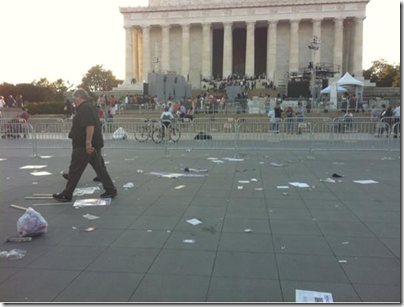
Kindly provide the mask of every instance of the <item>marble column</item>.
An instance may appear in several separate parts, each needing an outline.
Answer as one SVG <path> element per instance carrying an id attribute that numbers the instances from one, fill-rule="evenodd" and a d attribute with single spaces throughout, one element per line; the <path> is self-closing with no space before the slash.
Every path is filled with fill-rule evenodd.
<path id="1" fill-rule="evenodd" d="M 362 78 L 363 76 L 363 22 L 365 18 L 363 17 L 357 17 L 353 20 L 355 21 L 354 40 L 354 48 L 353 69 L 352 73 L 357 77 Z"/>
<path id="2" fill-rule="evenodd" d="M 277 25 L 278 21 L 268 21 L 269 27 L 268 26 L 267 37 L 267 66 L 266 70 L 267 74 L 267 78 L 271 80 L 275 83 L 275 74 L 277 62 Z"/>
<path id="3" fill-rule="evenodd" d="M 172 27 L 168 24 L 164 24 L 166 25 L 162 25 L 162 70 L 165 71 L 169 71 L 170 69 L 170 41 L 169 37 L 170 33 L 170 27 Z"/>
<path id="4" fill-rule="evenodd" d="M 188 75 L 189 75 L 190 61 L 190 24 L 181 24 L 182 30 L 182 61 L 181 72 L 183 76 L 187 79 Z"/>
<path id="5" fill-rule="evenodd" d="M 290 20 L 290 45 L 289 66 L 289 71 L 292 72 L 297 72 L 299 69 L 299 26 L 300 20 Z"/>
<path id="6" fill-rule="evenodd" d="M 132 27 L 125 27 L 126 37 L 125 58 L 125 79 L 124 84 L 126 85 L 131 84 L 131 81 L 133 77 L 133 41 L 132 36 L 133 38 L 132 31 Z"/>
<path id="7" fill-rule="evenodd" d="M 339 74 L 337 74 L 337 76 L 341 76 L 343 72 L 343 66 L 342 68 L 343 60 L 343 25 L 344 19 L 342 18 L 335 18 L 334 21 L 334 58 L 333 62 L 334 66 L 335 69 L 339 70 Z"/>
<path id="8" fill-rule="evenodd" d="M 245 70 L 245 74 L 248 76 L 254 76 L 255 70 L 255 61 L 254 63 L 255 57 L 255 22 L 247 22 L 246 43 L 246 57 L 245 64 L 246 62 Z"/>
<path id="9" fill-rule="evenodd" d="M 151 26 L 147 25 L 146 26 L 142 26 L 143 44 L 143 81 L 144 79 L 147 83 L 148 81 L 148 74 L 150 70 L 151 61 L 150 56 L 150 27 Z"/>
<path id="10" fill-rule="evenodd" d="M 132 78 L 135 78 L 137 83 L 138 81 L 139 83 L 139 63 L 138 48 L 139 50 L 138 41 L 138 31 L 136 28 L 132 28 L 133 47 L 133 57 L 132 55 L 133 61 L 133 74 Z"/>
<path id="11" fill-rule="evenodd" d="M 313 28 L 313 36 L 316 36 L 321 42 L 321 27 L 322 19 L 314 19 L 312 20 Z M 317 64 L 321 62 L 321 45 L 317 45 L 319 46 L 319 48 L 314 54 L 314 64 Z"/>
<path id="12" fill-rule="evenodd" d="M 138 39 L 138 77 L 137 79 L 139 83 L 143 83 L 144 78 L 143 75 L 143 35 L 141 30 L 135 30 L 137 31 Z"/>
<path id="13" fill-rule="evenodd" d="M 211 24 L 209 23 L 204 23 L 202 24 L 203 30 L 203 38 L 202 59 L 202 76 L 205 77 L 210 78 L 212 74 L 212 64 L 211 60 L 212 56 L 212 49 L 211 42 L 212 44 L 211 35 Z"/>
<path id="14" fill-rule="evenodd" d="M 233 31 L 232 24 L 231 22 L 222 23 L 224 24 L 224 33 L 223 54 L 223 78 L 227 78 L 228 76 L 232 74 L 233 64 Z"/>

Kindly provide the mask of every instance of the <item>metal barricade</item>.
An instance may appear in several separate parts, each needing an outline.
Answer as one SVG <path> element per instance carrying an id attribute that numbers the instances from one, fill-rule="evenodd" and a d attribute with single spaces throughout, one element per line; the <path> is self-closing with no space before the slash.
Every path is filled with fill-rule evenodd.
<path id="1" fill-rule="evenodd" d="M 391 146 L 390 144 L 391 151 L 400 151 L 401 149 L 401 141 L 400 143 L 401 137 L 401 126 L 400 119 L 398 119 L 396 123 L 393 125 L 392 130 L 394 135 L 390 142 Z"/>
<path id="2" fill-rule="evenodd" d="M 273 123 L 266 122 L 258 123 L 239 123 L 237 131 L 237 145 L 240 150 L 283 150 L 287 149 L 300 150 L 310 150 L 311 131 L 311 127 L 310 123 L 304 123 L 298 122 L 295 118 L 287 122 L 281 122 L 281 121 Z"/>
<path id="3" fill-rule="evenodd" d="M 266 117 L 241 117 L 237 119 L 237 124 L 246 123 L 267 123 L 271 120 L 270 119 L 267 115 Z"/>
<path id="4" fill-rule="evenodd" d="M 180 133 L 180 139 L 176 142 L 166 142 L 168 150 L 200 149 L 206 149 L 213 150 L 217 149 L 222 150 L 236 150 L 236 142 L 235 138 L 236 132 L 236 127 L 234 122 L 221 122 L 199 123 L 194 121 L 192 122 L 185 122 L 175 121 L 169 126 L 169 130 L 177 131 L 177 133 Z"/>
<path id="5" fill-rule="evenodd" d="M 33 126 L 37 125 L 38 124 L 47 125 L 51 125 L 55 123 L 63 123 L 65 120 L 62 118 L 44 117 L 30 117 L 29 119 L 29 123 Z"/>
<path id="6" fill-rule="evenodd" d="M 25 120 L 18 121 L 18 119 L 14 119 L 14 122 L 0 123 L 0 136 L 1 134 L 0 143 L 0 149 L 34 149 L 33 139 L 34 139 L 33 127 L 29 124 L 24 121 Z"/>
<path id="7" fill-rule="evenodd" d="M 376 151 L 386 151 L 390 150 L 388 138 L 378 138 L 376 133 L 374 134 L 375 122 L 333 122 L 331 123 L 318 123 L 314 125 L 312 132 L 312 150 L 343 150 L 350 151 L 361 150 L 365 151 L 369 150 Z"/>
<path id="8" fill-rule="evenodd" d="M 223 117 L 205 117 L 203 118 L 196 118 L 192 121 L 196 124 L 206 124 L 204 125 L 211 123 L 234 123 L 237 121 L 233 118 Z"/>
<path id="9" fill-rule="evenodd" d="M 68 135 L 71 129 L 71 123 L 62 122 L 50 124 L 48 123 L 37 124 L 33 126 L 34 138 L 34 143 L 37 154 L 45 149 L 66 149 L 71 148 L 71 139 L 68 138 Z"/>

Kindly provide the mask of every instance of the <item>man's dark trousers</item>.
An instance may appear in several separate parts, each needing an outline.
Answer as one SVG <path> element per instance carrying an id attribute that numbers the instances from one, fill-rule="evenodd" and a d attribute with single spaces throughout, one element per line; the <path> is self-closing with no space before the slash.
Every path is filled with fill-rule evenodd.
<path id="1" fill-rule="evenodd" d="M 62 192 L 66 195 L 72 196 L 75 189 L 84 171 L 88 164 L 91 164 L 97 175 L 100 179 L 106 192 L 110 192 L 117 191 L 106 169 L 103 157 L 102 156 L 100 148 L 94 150 L 94 151 L 90 156 L 87 152 L 85 147 L 78 147 L 73 149 L 69 169 L 68 181 L 65 190 Z"/>

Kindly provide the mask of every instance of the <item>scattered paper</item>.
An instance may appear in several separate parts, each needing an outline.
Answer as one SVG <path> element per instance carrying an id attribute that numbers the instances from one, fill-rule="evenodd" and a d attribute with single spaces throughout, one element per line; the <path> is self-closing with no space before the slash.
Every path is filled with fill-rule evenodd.
<path id="1" fill-rule="evenodd" d="M 8 159 L 6 158 L 0 158 L 0 161 L 6 161 Z"/>
<path id="2" fill-rule="evenodd" d="M 346 163 L 342 162 L 333 162 L 334 165 L 343 165 Z"/>
<path id="3" fill-rule="evenodd" d="M 39 183 L 37 182 L 32 182 L 33 185 L 37 185 Z"/>
<path id="4" fill-rule="evenodd" d="M 355 180 L 352 182 L 363 184 L 368 184 L 379 183 L 379 182 L 372 180 Z"/>
<path id="5" fill-rule="evenodd" d="M 50 155 L 48 156 L 39 156 L 40 158 L 45 159 L 49 159 L 53 157 L 54 156 Z"/>
<path id="6" fill-rule="evenodd" d="M 286 196 L 289 194 L 285 192 L 282 194 Z"/>
<path id="7" fill-rule="evenodd" d="M 95 191 L 99 191 L 101 189 L 98 187 L 87 187 L 85 188 L 76 188 L 73 193 L 73 196 L 81 196 L 90 194 L 94 194 Z"/>
<path id="8" fill-rule="evenodd" d="M 98 228 L 94 227 L 88 227 L 83 230 L 86 232 L 91 232 L 96 230 Z"/>
<path id="9" fill-rule="evenodd" d="M 393 160 L 394 162 L 394 158 L 388 157 L 384 157 L 380 159 L 383 161 L 384 160 Z"/>
<path id="10" fill-rule="evenodd" d="M 191 244 L 195 243 L 195 240 L 193 239 L 185 239 L 181 242 Z"/>
<path id="11" fill-rule="evenodd" d="M 322 180 L 324 179 L 320 179 L 320 182 L 329 183 L 336 183 L 336 181 L 330 178 L 325 178 L 327 179 Z"/>
<path id="12" fill-rule="evenodd" d="M 44 171 L 40 172 L 33 172 L 29 174 L 36 176 L 41 176 L 52 175 L 51 173 Z"/>
<path id="13" fill-rule="evenodd" d="M 73 203 L 73 207 L 80 208 L 80 207 L 93 206 L 101 206 L 110 205 L 111 203 L 111 198 L 105 198 L 103 199 L 82 199 L 76 200 L 74 204 Z"/>
<path id="14" fill-rule="evenodd" d="M 152 230 L 147 230 L 148 233 L 152 232 Z"/>
<path id="15" fill-rule="evenodd" d="M 243 188 L 243 186 L 237 186 L 238 191 L 239 190 L 242 190 Z"/>
<path id="16" fill-rule="evenodd" d="M 123 184 L 123 188 L 126 190 L 129 189 L 134 188 L 134 184 L 131 182 L 126 183 L 124 186 Z"/>
<path id="17" fill-rule="evenodd" d="M 261 165 L 265 164 L 265 162 L 259 162 L 260 166 Z"/>
<path id="18" fill-rule="evenodd" d="M 345 245 L 349 244 L 349 242 L 342 242 L 343 245 Z"/>
<path id="19" fill-rule="evenodd" d="M 19 168 L 21 169 L 41 169 L 47 167 L 47 165 L 27 165 L 25 166 Z"/>
<path id="20" fill-rule="evenodd" d="M 184 170 L 184 172 L 191 172 L 202 173 L 206 173 L 209 171 L 206 169 L 198 169 L 190 168 L 186 167 Z"/>
<path id="21" fill-rule="evenodd" d="M 180 185 L 176 187 L 173 189 L 178 189 L 176 190 L 184 188 L 186 186 L 184 185 Z"/>
<path id="22" fill-rule="evenodd" d="M 134 158 L 125 158 L 125 161 L 133 161 L 136 159 Z"/>
<path id="23" fill-rule="evenodd" d="M 247 233 L 251 233 L 252 231 L 252 229 L 244 229 L 244 232 Z"/>
<path id="24" fill-rule="evenodd" d="M 277 186 L 278 189 L 289 189 L 289 186 Z"/>
<path id="25" fill-rule="evenodd" d="M 100 218 L 100 217 L 89 214 L 86 214 L 82 216 L 85 218 L 91 220 L 95 220 Z"/>
<path id="26" fill-rule="evenodd" d="M 158 176 L 158 177 L 167 178 L 176 178 L 174 179 L 181 177 L 204 177 L 204 175 L 202 174 L 187 174 L 177 173 L 159 172 L 151 172 L 147 174 L 149 175 Z"/>
<path id="27" fill-rule="evenodd" d="M 242 183 L 250 183 L 250 181 L 248 180 L 240 180 L 237 182 Z"/>
<path id="28" fill-rule="evenodd" d="M 210 157 L 208 158 L 206 159 L 208 160 L 217 160 L 220 158 Z"/>
<path id="29" fill-rule="evenodd" d="M 110 164 L 110 161 L 104 161 L 104 164 Z"/>
<path id="30" fill-rule="evenodd" d="M 347 263 L 347 260 L 340 260 L 337 262 L 342 263 Z"/>
<path id="31" fill-rule="evenodd" d="M 311 160 L 315 160 L 316 158 L 312 156 L 308 156 L 307 159 Z"/>
<path id="32" fill-rule="evenodd" d="M 224 163 L 224 161 L 220 160 L 211 160 L 212 162 L 217 163 Z"/>
<path id="33" fill-rule="evenodd" d="M 273 165 L 271 166 L 277 167 L 281 167 L 284 165 L 281 163 L 274 162 L 269 164 Z"/>
<path id="34" fill-rule="evenodd" d="M 306 183 L 293 182 L 289 182 L 290 185 L 301 188 L 309 188 L 310 186 Z"/>
<path id="35" fill-rule="evenodd" d="M 333 302 L 332 294 L 330 293 L 320 292 L 310 291 L 300 290 L 296 289 L 296 302 L 315 303 L 329 303 Z"/>
<path id="36" fill-rule="evenodd" d="M 264 189 L 262 188 L 255 188 L 254 190 L 258 191 L 262 191 Z"/>
<path id="37" fill-rule="evenodd" d="M 254 178 L 253 178 L 249 181 L 254 182 L 258 182 L 258 180 Z"/>
<path id="38" fill-rule="evenodd" d="M 203 223 L 199 220 L 195 218 L 193 219 L 187 220 L 185 221 L 195 226 Z"/>
<path id="39" fill-rule="evenodd" d="M 142 170 L 137 170 L 137 173 L 141 174 L 145 172 Z"/>

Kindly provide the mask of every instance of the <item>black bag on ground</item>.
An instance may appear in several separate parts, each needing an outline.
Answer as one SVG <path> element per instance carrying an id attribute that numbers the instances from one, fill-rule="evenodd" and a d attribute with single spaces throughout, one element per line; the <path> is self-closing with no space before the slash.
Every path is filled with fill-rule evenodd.
<path id="1" fill-rule="evenodd" d="M 199 132 L 194 138 L 196 140 L 212 140 L 212 136 L 207 134 L 203 132 Z"/>

